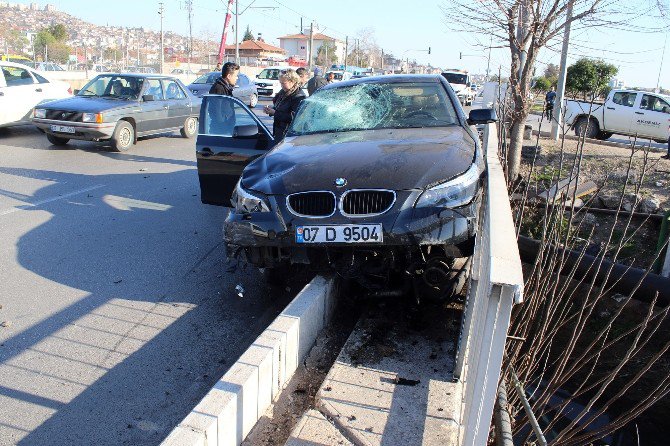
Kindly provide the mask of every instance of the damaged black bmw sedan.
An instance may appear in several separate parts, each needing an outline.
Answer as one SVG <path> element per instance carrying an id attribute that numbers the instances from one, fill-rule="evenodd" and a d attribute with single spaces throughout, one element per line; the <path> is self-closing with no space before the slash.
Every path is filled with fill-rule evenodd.
<path id="1" fill-rule="evenodd" d="M 438 296 L 446 294 L 456 258 L 468 257 L 473 250 L 485 163 L 478 136 L 472 125 L 495 121 L 494 110 L 474 110 L 467 119 L 449 83 L 437 75 L 392 75 L 357 79 L 328 85 L 303 102 L 284 138 L 276 142 L 261 121 L 238 99 L 220 96 L 204 96 L 197 147 L 197 163 L 203 203 L 234 206 L 225 221 L 223 233 L 229 256 L 244 259 L 271 274 L 285 274 L 289 265 L 304 264 L 321 271 L 333 270 L 344 277 L 354 279 L 372 292 L 382 293 L 423 288 Z"/>

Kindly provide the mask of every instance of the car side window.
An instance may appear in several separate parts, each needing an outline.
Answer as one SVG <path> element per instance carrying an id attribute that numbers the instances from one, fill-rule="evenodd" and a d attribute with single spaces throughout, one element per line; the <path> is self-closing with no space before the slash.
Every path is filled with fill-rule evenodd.
<path id="1" fill-rule="evenodd" d="M 670 114 L 670 106 L 667 102 L 660 98 L 655 96 L 644 94 L 640 106 L 641 109 L 645 109 L 651 111 L 663 113 Z"/>
<path id="2" fill-rule="evenodd" d="M 34 82 L 28 70 L 22 68 L 7 66 L 3 66 L 2 69 L 5 79 L 7 87 L 26 85 L 33 84 Z"/>
<path id="3" fill-rule="evenodd" d="M 36 73 L 33 73 L 34 76 L 40 84 L 45 84 L 50 82 L 47 79 L 40 75 Z"/>
<path id="4" fill-rule="evenodd" d="M 246 125 L 257 125 L 257 122 L 250 116 L 248 111 L 228 97 L 224 96 L 208 96 L 206 101 L 202 104 L 205 109 L 205 119 L 200 125 L 200 133 L 204 134 L 231 137 L 234 136 L 235 126 Z"/>
<path id="5" fill-rule="evenodd" d="M 637 94 L 638 93 L 626 92 L 616 92 L 613 96 L 612 101 L 616 104 L 628 107 L 633 107 Z"/>
<path id="6" fill-rule="evenodd" d="M 164 98 L 163 94 L 163 90 L 160 79 L 148 79 L 146 85 L 146 90 L 144 95 L 154 95 L 156 100 L 163 100 Z"/>
<path id="7" fill-rule="evenodd" d="M 177 82 L 170 80 L 163 80 L 163 84 L 165 91 L 165 98 L 168 100 L 185 99 L 186 95 L 177 83 Z"/>

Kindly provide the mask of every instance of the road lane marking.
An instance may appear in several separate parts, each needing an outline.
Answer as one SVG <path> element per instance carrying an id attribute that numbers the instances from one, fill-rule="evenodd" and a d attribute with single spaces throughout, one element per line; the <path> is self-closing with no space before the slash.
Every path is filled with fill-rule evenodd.
<path id="1" fill-rule="evenodd" d="M 87 192 L 104 187 L 106 185 L 101 184 L 74 191 L 69 193 L 46 199 L 37 202 L 19 206 L 8 209 L 0 212 L 0 216 L 7 215 L 18 211 L 31 209 L 48 203 L 71 197 L 79 194 Z"/>

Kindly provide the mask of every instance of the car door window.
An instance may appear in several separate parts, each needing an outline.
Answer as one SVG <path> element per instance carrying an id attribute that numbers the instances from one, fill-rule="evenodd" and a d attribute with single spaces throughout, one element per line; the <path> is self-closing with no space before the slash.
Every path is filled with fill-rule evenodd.
<path id="1" fill-rule="evenodd" d="M 612 101 L 616 104 L 628 107 L 633 107 L 636 99 L 637 93 L 627 92 L 616 92 L 613 96 Z"/>
<path id="2" fill-rule="evenodd" d="M 7 87 L 26 85 L 33 84 L 34 81 L 28 70 L 22 68 L 7 66 L 3 66 L 2 69 L 5 79 Z"/>
<path id="3" fill-rule="evenodd" d="M 165 99 L 170 100 L 185 99 L 186 95 L 181 88 L 176 81 L 168 80 L 163 81 L 165 92 Z"/>
<path id="4" fill-rule="evenodd" d="M 670 105 L 664 100 L 658 97 L 644 94 L 640 106 L 641 109 L 657 112 L 663 113 L 670 114 Z"/>
<path id="5" fill-rule="evenodd" d="M 43 84 L 49 83 L 49 81 L 47 79 L 40 75 L 36 73 L 32 73 L 35 78 L 37 79 L 38 83 Z"/>
<path id="6" fill-rule="evenodd" d="M 224 96 L 211 96 L 203 105 L 205 109 L 204 114 L 205 118 L 201 124 L 201 129 L 200 133 L 210 135 L 233 137 L 236 126 L 249 125 L 257 125 L 257 122 L 251 117 L 249 113 L 244 107 Z"/>
<path id="7" fill-rule="evenodd" d="M 163 100 L 164 98 L 162 85 L 160 79 L 148 79 L 147 81 L 145 95 L 153 95 L 156 100 Z"/>

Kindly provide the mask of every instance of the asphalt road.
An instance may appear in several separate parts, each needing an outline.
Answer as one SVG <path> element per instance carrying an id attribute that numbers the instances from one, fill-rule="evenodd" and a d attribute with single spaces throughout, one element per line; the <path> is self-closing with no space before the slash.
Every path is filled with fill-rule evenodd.
<path id="1" fill-rule="evenodd" d="M 98 143 L 73 142 L 66 148 L 56 148 L 31 126 L 0 130 L 0 351 L 0 445 L 138 445 L 158 444 L 218 379 L 290 299 L 295 290 L 268 290 L 254 268 L 232 270 L 236 265 L 227 264 L 221 240 L 221 226 L 226 209 L 200 204 L 193 143 L 176 135 L 141 140 L 128 154 L 112 153 Z M 246 291 L 240 298 L 233 288 L 240 282 Z"/>

